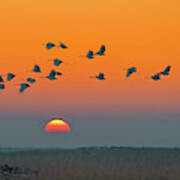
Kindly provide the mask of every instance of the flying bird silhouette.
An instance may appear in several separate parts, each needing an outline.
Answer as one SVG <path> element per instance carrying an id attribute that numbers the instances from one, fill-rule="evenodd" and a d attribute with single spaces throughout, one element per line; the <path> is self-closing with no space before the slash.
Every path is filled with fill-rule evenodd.
<path id="1" fill-rule="evenodd" d="M 40 73 L 41 71 L 40 66 L 38 65 L 34 65 L 33 72 Z"/>
<path id="2" fill-rule="evenodd" d="M 106 49 L 105 46 L 106 45 L 102 45 L 99 50 L 100 51 L 96 52 L 96 55 L 100 55 L 101 56 L 106 55 L 104 54 Z"/>
<path id="3" fill-rule="evenodd" d="M 127 72 L 126 76 L 127 78 L 134 73 L 138 71 L 137 70 L 136 67 L 132 67 L 128 69 Z"/>
<path id="4" fill-rule="evenodd" d="M 31 83 L 32 84 L 36 82 L 37 81 L 33 78 L 29 78 L 31 77 L 27 78 L 27 82 Z"/>
<path id="5" fill-rule="evenodd" d="M 30 87 L 30 85 L 26 83 L 21 83 L 20 86 L 19 92 L 22 93 L 28 88 Z"/>
<path id="6" fill-rule="evenodd" d="M 99 73 L 98 77 L 97 75 L 96 78 L 96 79 L 101 80 L 105 80 L 105 76 L 104 73 Z"/>
<path id="7" fill-rule="evenodd" d="M 170 69 L 171 71 L 171 66 L 167 66 L 164 70 L 165 71 L 160 72 L 160 74 L 165 75 L 169 75 Z"/>
<path id="8" fill-rule="evenodd" d="M 60 66 L 61 63 L 62 65 L 63 61 L 59 59 L 55 59 L 53 60 L 54 62 L 55 67 L 56 66 Z"/>
<path id="9" fill-rule="evenodd" d="M 90 76 L 90 78 L 95 78 L 99 80 L 105 80 L 105 76 L 103 72 L 102 74 L 101 71 L 98 75 L 94 76 Z"/>
<path id="10" fill-rule="evenodd" d="M 11 81 L 12 79 L 16 77 L 16 75 L 12 73 L 8 73 L 7 76 L 7 81 Z"/>
<path id="11" fill-rule="evenodd" d="M 151 77 L 152 79 L 156 81 L 161 79 L 160 76 L 162 74 L 159 73 L 157 73 Z"/>
<path id="12" fill-rule="evenodd" d="M 51 71 L 48 76 L 46 76 L 47 79 L 52 80 L 56 80 L 56 71 L 55 70 L 51 70 Z"/>

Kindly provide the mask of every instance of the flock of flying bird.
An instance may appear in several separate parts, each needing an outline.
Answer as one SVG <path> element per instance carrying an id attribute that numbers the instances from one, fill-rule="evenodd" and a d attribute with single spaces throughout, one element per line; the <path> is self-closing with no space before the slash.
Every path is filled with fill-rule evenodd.
<path id="1" fill-rule="evenodd" d="M 94 59 L 96 55 L 100 56 L 104 56 L 105 54 L 106 49 L 105 45 L 102 45 L 99 50 L 99 51 L 95 53 L 91 50 L 88 51 L 85 57 L 89 59 Z M 25 80 L 27 81 L 18 85 L 20 85 L 19 92 L 21 93 L 23 92 L 28 88 L 32 86 L 30 85 L 36 82 L 36 79 L 31 77 L 29 77 Z M 167 66 L 164 70 L 151 76 L 151 79 L 155 81 L 157 81 L 161 79 L 161 76 L 165 76 L 169 75 L 170 69 L 171 71 L 171 66 Z M 12 73 L 8 73 L 6 76 L 6 78 L 5 80 L 1 74 L 0 77 L 0 90 L 2 90 L 6 88 L 4 83 L 13 80 L 16 76 L 16 75 Z M 53 69 L 54 70 L 51 70 L 49 74 L 46 76 L 44 77 L 50 80 L 55 80 L 57 79 L 56 76 L 62 76 L 63 74 Z M 49 50 L 55 47 L 59 47 L 63 49 L 67 49 L 69 47 L 62 43 L 61 43 L 58 45 L 55 44 L 51 42 L 48 42 L 45 46 L 47 50 Z M 131 76 L 132 74 L 137 72 L 137 68 L 135 67 L 131 67 L 127 69 L 126 76 L 127 78 Z M 95 78 L 99 80 L 105 80 L 105 74 L 101 72 L 96 76 L 90 78 Z M 35 73 L 40 73 L 42 72 L 40 66 L 36 64 L 35 63 L 33 70 L 31 70 Z M 53 59 L 54 66 L 58 67 L 59 66 L 63 63 L 63 61 L 59 59 Z"/>

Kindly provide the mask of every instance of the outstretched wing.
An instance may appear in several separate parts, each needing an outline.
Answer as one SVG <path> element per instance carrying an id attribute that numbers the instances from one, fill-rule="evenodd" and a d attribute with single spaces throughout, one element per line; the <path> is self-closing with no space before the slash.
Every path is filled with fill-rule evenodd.
<path id="1" fill-rule="evenodd" d="M 96 54 L 98 55 L 102 55 L 100 56 L 104 55 L 106 49 L 105 45 L 102 45 L 99 50 Z"/>
<path id="2" fill-rule="evenodd" d="M 128 69 L 127 72 L 126 77 L 128 78 L 131 74 L 136 72 L 136 70 L 137 72 L 136 67 L 132 67 Z"/>
<path id="3" fill-rule="evenodd" d="M 4 81 L 1 75 L 0 76 L 0 82 L 4 82 Z"/>
<path id="4" fill-rule="evenodd" d="M 167 66 L 163 72 L 160 73 L 164 75 L 169 75 L 170 69 L 171 71 L 171 66 Z"/>
<path id="5" fill-rule="evenodd" d="M 14 78 L 16 77 L 14 76 L 17 76 L 12 73 L 8 73 L 7 76 L 7 81 L 9 81 L 13 79 Z"/>
<path id="6" fill-rule="evenodd" d="M 49 43 L 46 44 L 46 48 L 47 50 L 51 49 L 56 46 L 54 43 L 49 42 Z"/>
<path id="7" fill-rule="evenodd" d="M 86 57 L 89 59 L 93 59 L 94 58 L 93 55 L 94 55 L 93 51 L 90 50 L 87 54 Z"/>
<path id="8" fill-rule="evenodd" d="M 5 89 L 5 85 L 4 84 L 0 84 L 0 89 Z"/>
<path id="9" fill-rule="evenodd" d="M 128 68 L 128 70 L 126 74 L 127 79 L 132 73 Z"/>
<path id="10" fill-rule="evenodd" d="M 61 43 L 60 42 L 60 47 L 64 49 L 68 48 L 65 44 Z"/>

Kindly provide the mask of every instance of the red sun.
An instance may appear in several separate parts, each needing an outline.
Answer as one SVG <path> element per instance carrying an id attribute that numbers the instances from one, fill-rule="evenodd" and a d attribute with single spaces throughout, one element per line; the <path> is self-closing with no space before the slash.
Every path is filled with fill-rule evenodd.
<path id="1" fill-rule="evenodd" d="M 53 119 L 49 122 L 48 122 L 45 128 L 45 131 L 50 132 L 69 132 L 70 130 L 70 126 L 62 119 Z"/>

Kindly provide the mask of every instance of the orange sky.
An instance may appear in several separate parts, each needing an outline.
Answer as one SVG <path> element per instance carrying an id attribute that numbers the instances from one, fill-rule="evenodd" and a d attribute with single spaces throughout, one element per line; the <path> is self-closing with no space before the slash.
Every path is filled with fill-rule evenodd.
<path id="1" fill-rule="evenodd" d="M 1 91 L 0 94 L 1 98 L 0 107 L 6 110 L 15 108 L 34 109 L 65 109 L 69 108 L 80 109 L 93 109 L 94 111 L 110 109 L 119 111 L 119 109 L 126 110 L 145 111 L 149 109 L 160 111 L 178 111 L 180 105 L 179 98 L 180 87 L 179 83 L 180 79 L 180 52 L 179 48 L 180 34 L 180 2 L 176 0 L 146 0 L 75 0 L 31 0 L 27 1 L 21 0 L 8 0 L 1 2 L 0 11 L 0 61 L 1 65 L 0 68 L 1 75 L 11 71 L 17 74 L 18 83 L 24 80 L 23 77 L 29 76 L 27 71 L 32 69 L 34 63 L 41 65 L 44 74 L 53 68 L 53 64 L 47 61 L 50 58 L 59 58 L 67 62 L 60 69 L 64 74 L 61 80 L 55 82 L 51 82 L 41 79 L 30 89 L 22 95 L 18 95 L 18 89 L 13 85 L 15 81 L 8 84 L 7 90 Z M 78 57 L 84 55 L 89 49 L 96 50 L 104 43 L 107 47 L 106 57 L 98 57 L 93 61 Z M 171 64 L 173 67 L 170 77 L 165 77 L 162 81 L 154 82 L 144 78 L 162 70 L 165 66 Z M 70 46 L 68 50 L 55 49 L 51 51 L 46 51 L 42 44 L 50 41 L 57 43 L 61 41 Z M 123 69 L 130 66 L 136 66 L 138 70 L 137 74 L 129 78 L 131 79 L 125 79 L 125 72 Z M 96 74 L 103 71 L 107 77 L 107 81 L 101 82 L 88 77 Z"/>

